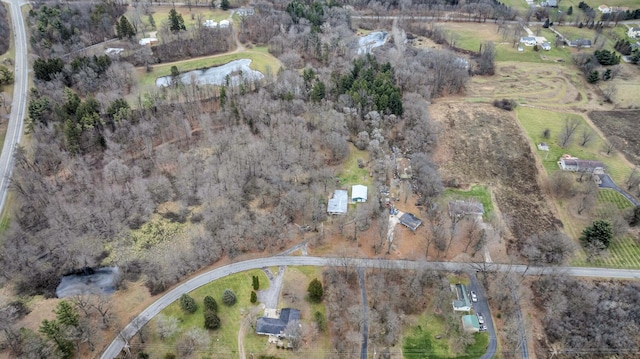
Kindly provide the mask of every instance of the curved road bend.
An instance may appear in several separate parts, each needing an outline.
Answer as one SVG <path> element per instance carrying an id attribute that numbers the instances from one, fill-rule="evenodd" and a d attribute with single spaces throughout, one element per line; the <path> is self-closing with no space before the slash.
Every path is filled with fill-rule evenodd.
<path id="1" fill-rule="evenodd" d="M 11 0 L 9 4 L 13 26 L 15 53 L 15 66 L 13 99 L 11 106 L 11 112 L 4 143 L 0 157 L 0 211 L 4 206 L 13 167 L 13 153 L 16 145 L 19 141 L 22 133 L 23 123 L 25 112 L 28 84 L 28 70 L 29 66 L 27 56 L 26 46 L 27 42 L 25 29 L 20 6 L 21 0 Z"/>
<path id="2" fill-rule="evenodd" d="M 232 274 L 253 269 L 257 269 L 267 266 L 348 266 L 370 268 L 393 269 L 426 269 L 452 271 L 473 271 L 472 263 L 436 262 L 351 258 L 334 258 L 291 256 L 275 256 L 244 261 L 217 268 L 197 276 L 179 285 L 161 297 L 145 309 L 130 323 L 126 326 L 106 349 L 101 357 L 103 359 L 113 359 L 121 352 L 126 342 L 136 334 L 138 330 L 146 324 L 163 309 L 176 300 L 183 294 L 191 291 L 210 282 Z M 599 277 L 625 279 L 640 279 L 640 270 L 570 267 L 559 267 L 563 274 L 571 276 L 584 277 Z M 541 267 L 529 267 L 522 265 L 512 265 L 492 264 L 492 270 L 503 272 L 509 271 L 531 275 L 538 275 L 549 274 L 549 268 Z"/>

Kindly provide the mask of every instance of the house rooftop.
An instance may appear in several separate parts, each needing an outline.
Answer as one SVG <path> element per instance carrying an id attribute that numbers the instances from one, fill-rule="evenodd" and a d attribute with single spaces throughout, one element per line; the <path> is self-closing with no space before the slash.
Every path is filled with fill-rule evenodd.
<path id="1" fill-rule="evenodd" d="M 414 231 L 422 224 L 421 220 L 410 213 L 404 213 L 399 219 L 400 223 Z"/>
<path id="2" fill-rule="evenodd" d="M 335 190 L 332 198 L 328 202 L 328 207 L 327 212 L 331 214 L 342 214 L 347 213 L 348 197 L 348 192 L 345 190 Z"/>
<path id="3" fill-rule="evenodd" d="M 353 185 L 352 188 L 352 200 L 357 201 L 366 202 L 367 200 L 367 186 L 361 185 Z"/>
<path id="4" fill-rule="evenodd" d="M 298 309 L 288 308 L 283 308 L 280 312 L 279 318 L 262 317 L 258 318 L 256 326 L 256 333 L 264 335 L 283 335 L 285 329 L 289 322 L 294 321 L 300 321 L 300 312 Z"/>

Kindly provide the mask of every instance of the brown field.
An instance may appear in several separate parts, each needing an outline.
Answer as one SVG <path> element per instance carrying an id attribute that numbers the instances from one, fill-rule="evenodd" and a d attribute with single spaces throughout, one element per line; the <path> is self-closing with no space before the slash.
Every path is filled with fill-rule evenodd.
<path id="1" fill-rule="evenodd" d="M 589 113 L 588 116 L 597 127 L 609 138 L 612 136 L 617 136 L 624 140 L 625 146 L 620 149 L 625 155 L 629 161 L 636 164 L 640 164 L 640 126 L 637 124 L 640 117 L 640 110 L 617 110 L 615 111 L 594 111 Z"/>
<path id="2" fill-rule="evenodd" d="M 496 205 L 502 213 L 503 220 L 513 236 L 508 241 L 517 248 L 526 237 L 561 226 L 561 222 L 557 219 L 543 194 L 538 182 L 539 170 L 527 139 L 522 133 L 512 113 L 506 112 L 484 104 L 454 103 L 437 103 L 431 106 L 431 115 L 442 125 L 441 143 L 434 157 L 441 167 L 441 174 L 445 183 L 455 180 L 461 184 L 483 183 L 488 184 L 495 197 Z"/>

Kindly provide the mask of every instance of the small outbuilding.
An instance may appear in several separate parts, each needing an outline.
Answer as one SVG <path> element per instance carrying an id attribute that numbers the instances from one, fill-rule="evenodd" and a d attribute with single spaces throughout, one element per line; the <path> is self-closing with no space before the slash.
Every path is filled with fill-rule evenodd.
<path id="1" fill-rule="evenodd" d="M 345 190 L 335 190 L 332 198 L 328 202 L 328 207 L 327 212 L 330 214 L 347 214 L 348 196 L 348 192 Z"/>
<path id="2" fill-rule="evenodd" d="M 400 216 L 399 221 L 400 223 L 413 231 L 415 231 L 422 223 L 422 221 L 411 213 L 404 213 Z"/>
<path id="3" fill-rule="evenodd" d="M 212 20 L 207 20 L 203 23 L 203 27 L 204 26 L 208 28 L 216 28 L 218 27 L 218 23 L 216 21 Z"/>
<path id="4" fill-rule="evenodd" d="M 480 326 L 477 315 L 464 315 L 463 314 L 462 319 L 463 330 L 468 333 L 475 333 L 480 331 Z"/>
<path id="5" fill-rule="evenodd" d="M 221 20 L 219 23 L 219 27 L 222 28 L 227 28 L 231 25 L 230 24 L 229 20 L 228 20 L 224 19 L 226 20 Z"/>
<path id="6" fill-rule="evenodd" d="M 149 46 L 154 45 L 158 43 L 158 39 L 156 38 L 143 38 L 139 40 L 139 45 L 144 46 Z"/>
<path id="7" fill-rule="evenodd" d="M 537 145 L 538 150 L 543 151 L 550 151 L 548 143 L 542 142 Z"/>
<path id="8" fill-rule="evenodd" d="M 361 185 L 355 185 L 353 186 L 352 187 L 352 201 L 357 203 L 358 202 L 366 202 L 367 200 L 367 186 Z"/>

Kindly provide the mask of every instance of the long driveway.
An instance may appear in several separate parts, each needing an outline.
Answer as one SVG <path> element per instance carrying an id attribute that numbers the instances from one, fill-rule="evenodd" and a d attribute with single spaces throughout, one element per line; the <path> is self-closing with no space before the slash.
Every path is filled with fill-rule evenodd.
<path id="1" fill-rule="evenodd" d="M 605 188 L 612 189 L 616 191 L 626 198 L 635 206 L 636 206 L 640 205 L 640 202 L 628 193 L 615 184 L 615 183 L 608 174 L 603 174 L 605 175 L 600 175 L 601 181 L 600 185 L 598 186 L 601 188 Z"/>
<path id="2" fill-rule="evenodd" d="M 15 65 L 13 99 L 11 106 L 11 112 L 4 143 L 0 157 L 0 212 L 4 206 L 6 198 L 13 167 L 13 156 L 14 150 L 21 137 L 25 112 L 28 84 L 28 69 L 29 67 L 26 48 L 27 43 L 25 27 L 20 6 L 21 2 L 18 0 L 8 1 L 13 26 L 15 53 Z"/>
<path id="3" fill-rule="evenodd" d="M 106 349 L 101 357 L 103 359 L 111 359 L 116 357 L 122 350 L 125 344 L 152 318 L 182 295 L 210 282 L 236 273 L 268 266 L 334 266 L 341 267 L 345 266 L 371 268 L 394 269 L 425 269 L 451 271 L 474 271 L 478 268 L 471 263 L 449 262 L 431 262 L 396 260 L 329 257 L 275 256 L 273 257 L 254 259 L 235 263 L 220 267 L 199 275 L 179 285 L 158 299 L 144 310 L 130 323 L 124 328 Z M 558 267 L 554 269 L 547 267 L 529 267 L 522 265 L 490 264 L 485 270 L 504 272 L 526 273 L 526 275 L 542 275 L 560 271 L 565 275 L 581 277 L 597 277 L 627 279 L 640 279 L 640 270 L 575 267 Z"/>
<path id="4" fill-rule="evenodd" d="M 489 337 L 489 342 L 485 353 L 480 359 L 491 359 L 495 356 L 497 349 L 497 337 L 494 324 L 491 316 L 486 293 L 483 286 L 479 282 L 474 272 L 470 273 L 470 279 L 469 290 L 475 292 L 477 296 L 477 302 L 473 303 L 474 309 L 476 313 L 484 313 L 485 324 Z"/>

